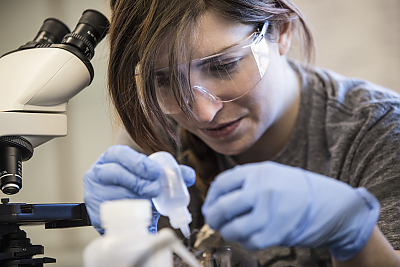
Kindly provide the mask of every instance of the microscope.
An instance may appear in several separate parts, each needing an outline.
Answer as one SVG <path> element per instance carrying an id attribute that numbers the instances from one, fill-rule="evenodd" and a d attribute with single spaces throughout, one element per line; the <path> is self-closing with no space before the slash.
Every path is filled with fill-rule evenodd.
<path id="1" fill-rule="evenodd" d="M 59 20 L 52 18 L 46 19 L 35 38 L 31 41 L 15 50 L 0 56 L 0 190 L 7 195 L 17 194 L 22 189 L 22 162 L 28 160 L 33 156 L 34 148 L 54 138 L 67 135 L 67 117 L 65 113 L 69 100 L 90 84 L 94 76 L 94 71 L 90 61 L 94 55 L 94 49 L 107 33 L 109 25 L 108 19 L 99 12 L 91 9 L 84 11 L 74 30 L 70 32 L 69 28 Z M 55 259 L 46 257 L 34 259 L 35 255 L 44 253 L 44 247 L 40 245 L 32 245 L 24 230 L 19 229 L 21 225 L 30 225 L 45 224 L 45 228 L 60 228 L 84 226 L 91 225 L 84 203 L 70 204 L 41 204 L 9 203 L 9 198 L 2 198 L 0 206 L 0 266 L 9 267 L 30 266 L 39 267 L 46 263 L 54 263 Z"/>

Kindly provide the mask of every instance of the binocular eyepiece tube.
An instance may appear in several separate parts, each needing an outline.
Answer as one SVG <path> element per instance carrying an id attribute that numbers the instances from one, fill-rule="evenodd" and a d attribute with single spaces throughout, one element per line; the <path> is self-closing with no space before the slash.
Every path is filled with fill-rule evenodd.
<path id="1" fill-rule="evenodd" d="M 58 20 L 54 18 L 49 18 L 44 21 L 44 22 L 35 38 L 34 37 L 33 42 L 35 42 L 43 44 L 54 44 L 61 43 L 62 40 L 66 34 L 70 33 L 69 29 L 65 24 Z"/>
<path id="2" fill-rule="evenodd" d="M 94 50 L 98 43 L 104 38 L 108 31 L 109 25 L 108 19 L 102 14 L 94 10 L 85 10 L 76 27 L 72 32 L 65 35 L 61 43 L 75 46 L 81 50 L 89 60 L 93 58 L 94 54 Z"/>
<path id="3" fill-rule="evenodd" d="M 74 30 L 70 32 L 69 28 L 63 23 L 57 19 L 53 18 L 46 19 L 40 29 L 33 42 L 45 45 L 58 44 L 63 44 L 73 46 L 77 48 L 85 55 L 87 59 L 91 60 L 94 55 L 94 49 L 98 44 L 107 34 L 109 26 L 109 21 L 104 15 L 97 11 L 89 9 L 89 10 L 84 11 Z"/>

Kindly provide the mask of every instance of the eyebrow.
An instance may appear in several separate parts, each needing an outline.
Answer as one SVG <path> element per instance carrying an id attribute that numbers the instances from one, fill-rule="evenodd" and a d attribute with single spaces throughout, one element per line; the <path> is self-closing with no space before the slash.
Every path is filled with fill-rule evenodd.
<path id="1" fill-rule="evenodd" d="M 236 46 L 240 44 L 242 42 L 244 41 L 242 41 L 240 42 L 238 42 L 228 46 L 224 47 L 218 51 L 210 55 L 203 57 L 202 58 L 202 59 L 212 57 L 225 52 L 231 48 Z"/>
<path id="2" fill-rule="evenodd" d="M 207 56 L 202 57 L 194 59 L 190 60 L 192 61 L 205 60 L 210 60 L 215 57 L 225 52 L 233 47 L 237 46 L 244 42 L 251 36 L 256 32 L 253 32 L 243 40 L 239 41 L 236 42 L 230 45 L 223 47 L 219 50 Z M 162 68 L 156 69 L 156 75 L 159 76 L 165 75 L 169 73 L 168 69 L 170 68 L 168 67 L 164 67 Z M 186 62 L 183 62 L 179 64 L 182 64 Z"/>
<path id="3" fill-rule="evenodd" d="M 211 54 L 210 55 L 195 59 L 193 60 L 197 60 L 210 59 L 216 56 L 225 52 L 231 48 L 239 45 L 244 42 L 251 36 L 256 32 L 253 32 L 253 33 L 246 37 L 246 39 L 240 41 L 224 47 L 219 50 L 218 51 Z"/>
<path id="4" fill-rule="evenodd" d="M 156 76 L 159 77 L 164 77 L 168 75 L 169 75 L 169 68 L 167 67 L 163 67 L 165 68 L 156 69 L 155 72 Z"/>

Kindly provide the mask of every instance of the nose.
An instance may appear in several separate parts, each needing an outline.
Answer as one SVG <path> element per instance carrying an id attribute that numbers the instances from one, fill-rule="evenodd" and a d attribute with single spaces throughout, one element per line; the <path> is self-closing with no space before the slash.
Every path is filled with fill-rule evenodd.
<path id="1" fill-rule="evenodd" d="M 195 99 L 192 106 L 192 110 L 195 115 L 196 115 L 197 119 L 200 123 L 208 123 L 212 121 L 217 113 L 222 109 L 223 105 L 224 104 L 220 102 L 211 95 L 203 88 L 200 86 L 193 86 L 195 87 L 191 87 L 194 89 Z"/>

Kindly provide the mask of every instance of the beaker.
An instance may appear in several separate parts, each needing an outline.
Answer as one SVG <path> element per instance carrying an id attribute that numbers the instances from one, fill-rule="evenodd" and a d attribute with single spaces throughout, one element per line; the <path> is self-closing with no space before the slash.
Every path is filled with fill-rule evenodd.
<path id="1" fill-rule="evenodd" d="M 201 254 L 197 257 L 202 267 L 232 267 L 232 263 L 231 258 L 232 257 L 231 248 L 228 246 L 224 246 L 220 247 L 215 247 L 204 250 Z"/>

